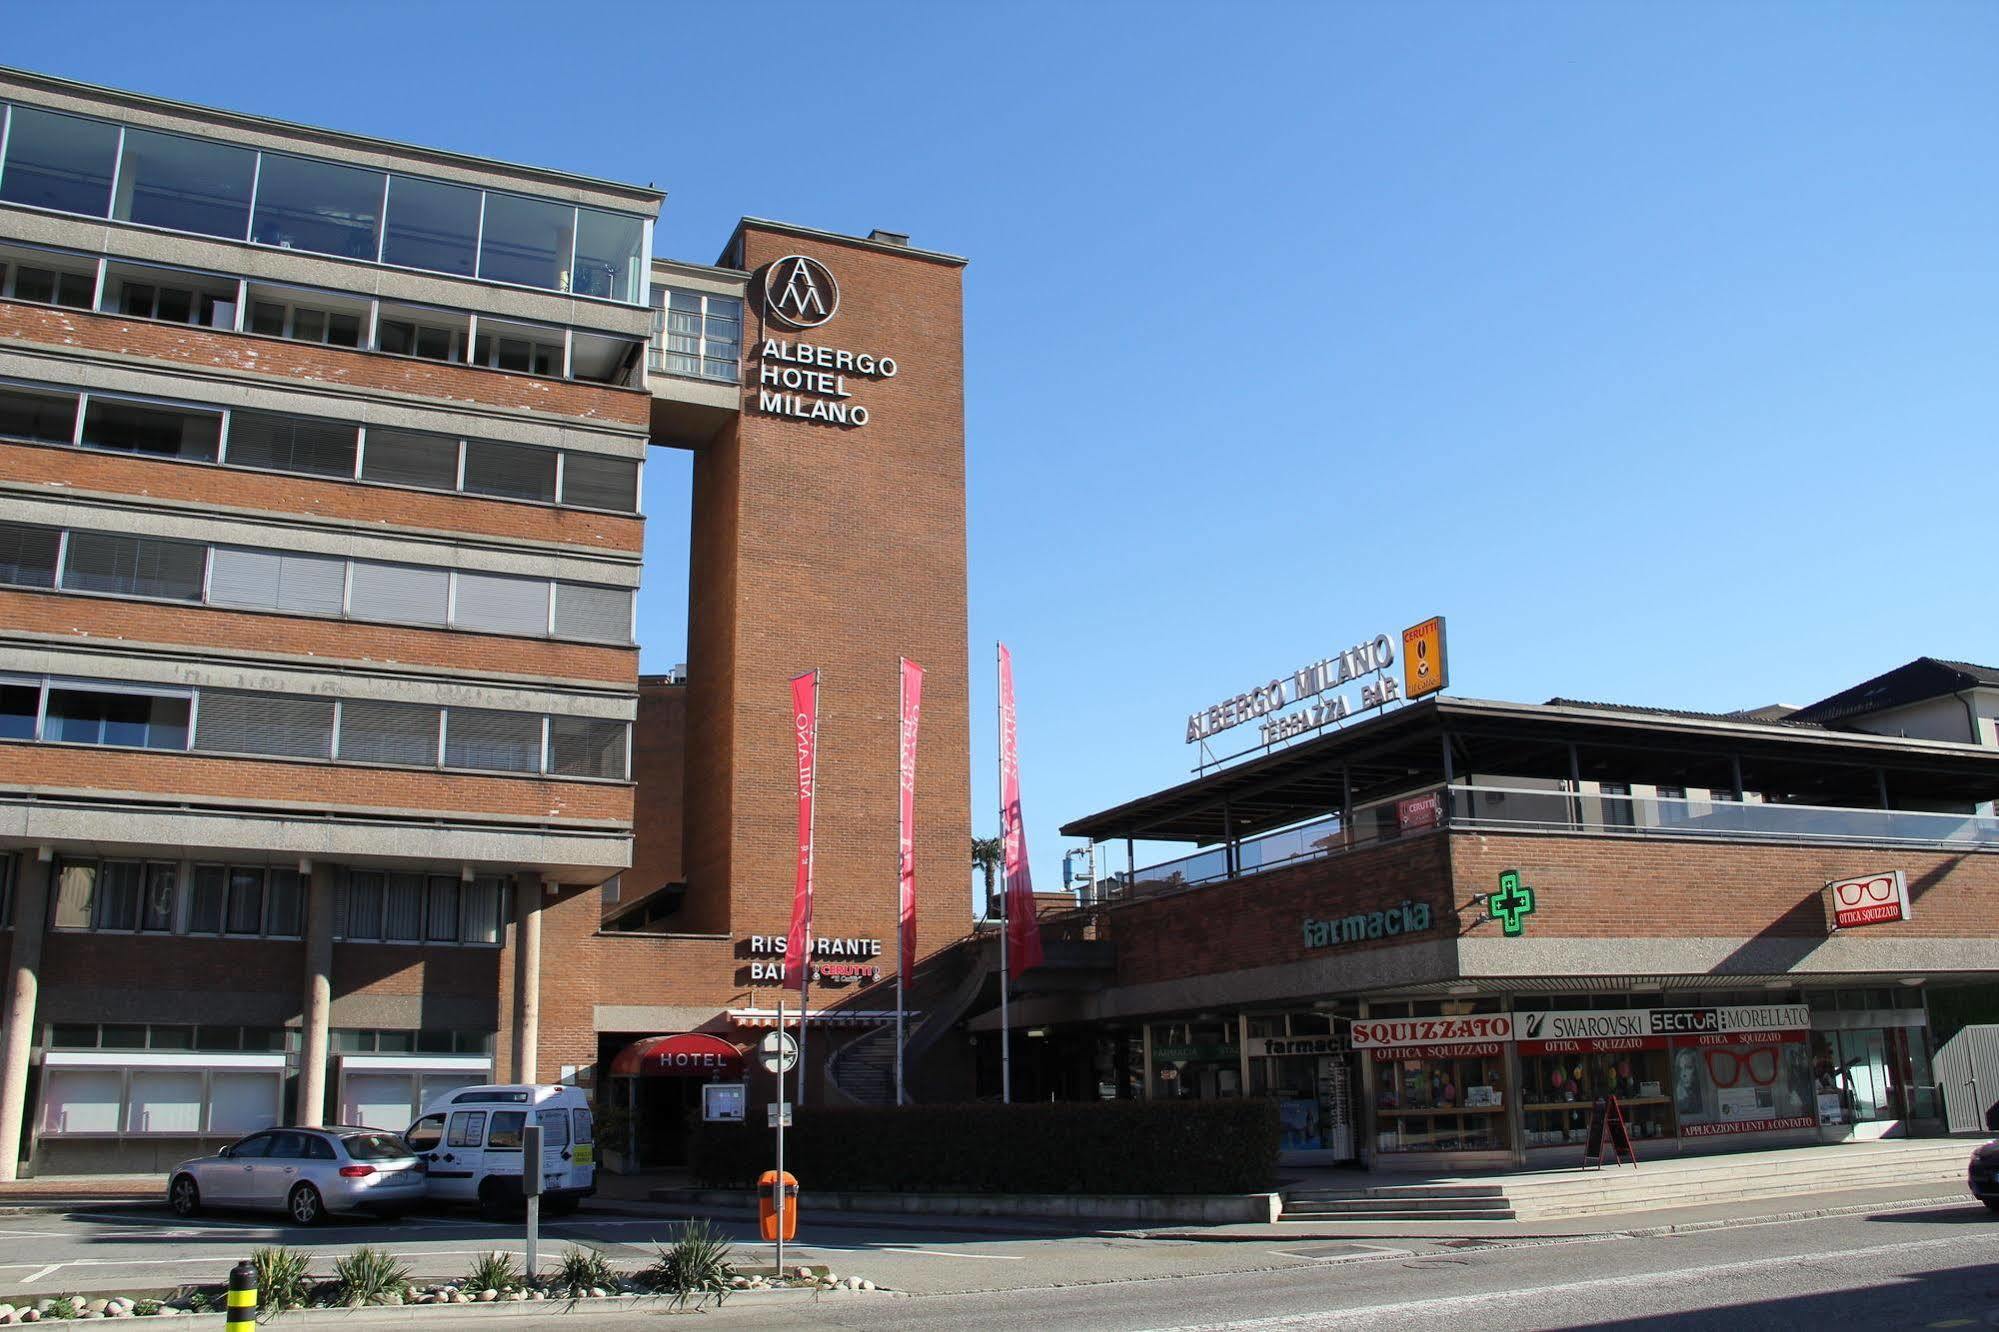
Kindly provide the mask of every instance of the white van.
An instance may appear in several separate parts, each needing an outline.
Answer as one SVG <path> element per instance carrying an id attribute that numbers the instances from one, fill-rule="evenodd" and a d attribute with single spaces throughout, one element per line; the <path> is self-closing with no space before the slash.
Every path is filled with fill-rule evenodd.
<path id="1" fill-rule="evenodd" d="M 426 1167 L 428 1200 L 448 1204 L 476 1203 L 489 1219 L 522 1205 L 522 1128 L 536 1122 L 544 1129 L 542 1208 L 551 1215 L 565 1215 L 596 1190 L 593 1119 L 584 1092 L 574 1087 L 549 1085 L 485 1085 L 458 1088 L 437 1098 L 402 1136 Z"/>

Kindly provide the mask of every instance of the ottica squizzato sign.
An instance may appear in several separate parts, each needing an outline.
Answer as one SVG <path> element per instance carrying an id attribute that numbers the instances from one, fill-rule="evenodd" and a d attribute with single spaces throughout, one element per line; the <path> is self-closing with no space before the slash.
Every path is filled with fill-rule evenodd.
<path id="1" fill-rule="evenodd" d="M 1357 1019 L 1350 1024 L 1350 1043 L 1355 1050 L 1362 1050 L 1424 1046 L 1483 1046 L 1510 1041 L 1514 1035 L 1514 1014 L 1501 1013 L 1410 1019 Z"/>
<path id="2" fill-rule="evenodd" d="M 863 427 L 871 420 L 870 408 L 854 399 L 856 388 L 895 377 L 900 367 L 893 357 L 797 338 L 768 336 L 761 342 L 755 398 L 746 400 L 746 408 L 762 415 L 847 427 Z M 789 255 L 775 261 L 766 268 L 763 285 L 764 307 L 768 320 L 800 330 L 817 328 L 831 321 L 839 308 L 839 286 L 831 271 L 822 261 L 801 255 Z"/>
<path id="3" fill-rule="evenodd" d="M 1912 915 L 1904 873 L 1900 869 L 1828 883 L 1827 887 L 1832 899 L 1835 930 L 1908 920 Z"/>

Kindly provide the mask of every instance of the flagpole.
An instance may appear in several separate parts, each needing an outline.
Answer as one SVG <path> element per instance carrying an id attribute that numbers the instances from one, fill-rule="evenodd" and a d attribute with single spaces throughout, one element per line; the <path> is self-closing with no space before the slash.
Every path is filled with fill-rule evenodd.
<path id="1" fill-rule="evenodd" d="M 900 1106 L 904 1100 L 905 979 L 909 961 L 903 924 L 904 877 L 909 871 L 904 857 L 912 853 L 914 847 L 904 848 L 902 841 L 902 814 L 904 770 L 910 759 L 906 753 L 907 737 L 906 659 L 898 658 L 898 775 L 896 787 L 896 809 L 898 856 L 895 921 L 898 944 L 896 990 L 895 1053 L 895 1104 Z"/>
<path id="2" fill-rule="evenodd" d="M 786 1109 L 784 1091 L 784 1072 L 782 1059 L 785 1018 L 782 981 L 780 982 L 777 1004 L 777 1026 L 778 1042 L 776 1087 L 777 1097 L 776 1148 L 776 1180 L 774 1184 L 774 1201 L 776 1221 L 775 1252 L 776 1275 L 782 1279 L 784 1262 L 784 1236 L 786 1209 L 786 1200 L 784 1186 L 784 1123 Z"/>
<path id="3" fill-rule="evenodd" d="M 1003 686 L 996 711 L 997 750 L 1001 821 L 1001 880 L 1000 991 L 1002 1026 L 1002 1104 L 1010 1104 L 1010 1050 L 1008 936 L 1010 932 L 1007 840 L 1008 814 L 1005 798 L 1005 702 Z M 996 643 L 996 674 L 1001 668 L 1000 651 L 1003 645 Z"/>

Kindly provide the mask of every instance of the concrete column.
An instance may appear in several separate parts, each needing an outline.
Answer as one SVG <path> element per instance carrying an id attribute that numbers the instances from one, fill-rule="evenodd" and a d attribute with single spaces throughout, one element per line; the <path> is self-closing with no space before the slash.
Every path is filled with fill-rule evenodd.
<path id="1" fill-rule="evenodd" d="M 323 1125 L 330 1040 L 331 967 L 337 882 L 335 866 L 315 862 L 308 877 L 305 928 L 305 969 L 302 1014 L 302 1037 L 294 1123 L 315 1128 Z"/>
<path id="2" fill-rule="evenodd" d="M 4 1015 L 0 1017 L 0 1182 L 17 1179 L 22 1128 L 26 1112 L 29 1059 L 35 1032 L 41 958 L 47 912 L 51 864 L 26 854 L 22 859 L 15 889 L 14 930 L 4 1001 Z"/>
<path id="3" fill-rule="evenodd" d="M 540 912 L 544 894 L 539 877 L 523 875 L 516 882 L 515 990 L 512 1075 L 515 1082 L 530 1083 L 537 1081 L 539 997 L 541 966 Z"/>

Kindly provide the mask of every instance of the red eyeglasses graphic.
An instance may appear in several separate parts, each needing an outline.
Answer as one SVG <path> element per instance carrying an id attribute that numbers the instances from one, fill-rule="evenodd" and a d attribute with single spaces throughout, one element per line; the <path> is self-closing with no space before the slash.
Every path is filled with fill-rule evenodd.
<path id="1" fill-rule="evenodd" d="M 1768 1086 L 1775 1082 L 1778 1070 L 1778 1050 L 1774 1045 L 1743 1053 L 1726 1049 L 1711 1049 L 1703 1051 L 1710 1079 L 1717 1088 L 1733 1088 L 1739 1086 L 1744 1071 L 1755 1086 Z"/>
<path id="2" fill-rule="evenodd" d="M 1836 898 L 1841 906 L 1850 908 L 1861 906 L 1867 901 L 1888 902 L 1895 894 L 1894 880 L 1890 875 L 1877 878 L 1840 884 L 1835 889 Z"/>

